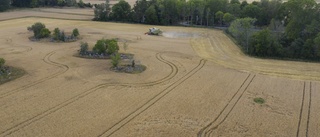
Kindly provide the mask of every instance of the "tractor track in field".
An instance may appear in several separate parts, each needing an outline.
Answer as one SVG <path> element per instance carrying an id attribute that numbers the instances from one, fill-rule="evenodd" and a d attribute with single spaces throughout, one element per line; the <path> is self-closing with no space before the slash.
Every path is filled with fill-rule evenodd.
<path id="1" fill-rule="evenodd" d="M 109 86 L 135 86 L 140 87 L 149 86 L 153 86 L 164 82 L 169 80 L 173 78 L 177 75 L 178 71 L 178 67 L 173 63 L 164 59 L 162 56 L 162 53 L 156 53 L 156 58 L 160 61 L 170 66 L 171 70 L 170 74 L 159 80 L 154 81 L 145 83 L 109 83 L 101 84 L 91 88 L 88 90 L 84 91 L 77 95 L 53 107 L 44 111 L 43 112 L 32 117 L 19 123 L 19 124 L 12 126 L 14 127 L 9 128 L 4 131 L 0 133 L 0 136 L 6 136 L 11 134 L 21 129 L 22 128 L 27 126 L 38 120 L 39 120 L 73 103 L 82 98 L 83 98 L 99 89 Z M 47 54 L 49 57 L 55 53 L 54 51 Z M 56 62 L 52 62 L 49 60 L 45 62 L 56 64 Z"/>
<path id="2" fill-rule="evenodd" d="M 311 106 L 312 88 L 312 83 L 311 81 L 307 83 L 306 80 L 303 85 L 302 99 L 301 103 L 299 119 L 297 128 L 296 137 L 305 136 L 303 137 L 308 137 L 309 128 L 310 120 Z"/>
<path id="3" fill-rule="evenodd" d="M 199 137 L 205 137 L 210 136 L 215 129 L 216 129 L 224 122 L 235 107 L 243 95 L 244 93 L 251 84 L 254 79 L 256 75 L 254 74 L 249 74 L 238 89 L 232 97 L 228 102 L 227 104 L 218 115 L 215 119 L 206 126 L 199 131 L 197 135 Z"/>
<path id="4" fill-rule="evenodd" d="M 29 88 L 36 85 L 51 79 L 56 77 L 64 73 L 69 70 L 69 67 L 67 65 L 52 61 L 52 60 L 49 58 L 57 52 L 55 51 L 53 51 L 45 55 L 45 58 L 44 56 L 43 61 L 47 64 L 55 66 L 63 69 L 63 71 L 60 71 L 51 75 L 48 76 L 36 81 L 32 82 L 31 83 L 20 87 L 9 91 L 4 93 L 0 95 L 0 99 L 1 99 L 8 96 L 12 95 L 27 88 Z"/>
<path id="5" fill-rule="evenodd" d="M 8 44 L 12 47 L 24 48 L 25 50 L 24 51 L 20 51 L 21 53 L 30 52 L 32 49 L 32 47 L 22 45 L 14 43 L 13 43 L 12 39 L 8 38 L 0 38 L 0 39 L 4 39 L 6 41 L 4 42 Z M 6 54 L 1 54 L 4 55 L 13 54 L 11 53 L 4 53 Z M 11 47 L 6 47 L 9 48 Z"/>
<path id="6" fill-rule="evenodd" d="M 130 114 L 123 118 L 112 126 L 103 132 L 99 135 L 97 136 L 100 137 L 105 136 L 109 136 L 113 134 L 124 126 L 138 116 L 156 103 L 168 94 L 177 87 L 187 80 L 196 73 L 203 68 L 207 60 L 201 59 L 198 65 L 182 77 L 176 81 L 160 92 L 154 96 L 145 103 L 132 112 Z"/>

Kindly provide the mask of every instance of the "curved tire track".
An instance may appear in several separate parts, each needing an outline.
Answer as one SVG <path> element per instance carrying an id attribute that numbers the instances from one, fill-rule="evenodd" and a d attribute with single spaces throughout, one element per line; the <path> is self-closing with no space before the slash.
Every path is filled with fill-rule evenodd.
<path id="1" fill-rule="evenodd" d="M 151 82 L 143 83 L 129 84 L 131 83 L 109 83 L 101 84 L 83 92 L 49 109 L 26 120 L 0 133 L 0 136 L 6 136 L 11 134 L 21 129 L 22 128 L 27 126 L 38 120 L 39 120 L 57 111 L 62 108 L 67 106 L 80 99 L 83 98 L 99 89 L 109 86 L 141 86 L 139 87 L 147 86 L 151 86 L 159 84 L 171 79 L 177 75 L 178 71 L 178 67 L 174 64 L 171 62 L 164 59 L 163 60 L 162 54 L 164 53 L 158 53 L 156 56 L 157 59 L 162 62 L 170 66 L 172 70 L 169 75 L 159 80 Z M 45 62 L 49 63 L 53 65 L 61 65 L 61 64 L 55 62 L 51 62 L 49 58 L 49 57 L 55 53 L 54 51 L 50 53 L 49 53 L 47 58 L 43 60 L 47 60 Z M 62 68 L 65 67 L 70 68 L 65 65 L 62 64 Z M 64 73 L 65 72 L 60 72 L 57 75 Z"/>
<path id="2" fill-rule="evenodd" d="M 12 47 L 25 48 L 26 50 L 20 52 L 22 53 L 26 52 L 30 52 L 32 49 L 32 47 L 22 45 L 14 43 L 13 43 L 12 39 L 8 38 L 0 38 L 0 39 L 4 39 L 6 41 L 4 42 L 8 44 Z M 6 55 L 11 53 L 7 53 L 6 54 L 2 54 L 2 55 Z M 6 47 L 9 48 L 11 47 Z"/>
<path id="3" fill-rule="evenodd" d="M 249 74 L 243 82 L 239 88 L 236 92 L 228 102 L 228 103 L 222 110 L 216 118 L 206 126 L 199 131 L 197 135 L 199 137 L 206 137 L 211 135 L 213 131 L 219 127 L 226 119 L 235 107 L 243 95 L 254 79 L 256 75 Z"/>
<path id="4" fill-rule="evenodd" d="M 46 77 L 42 78 L 43 79 L 38 80 L 26 85 L 20 87 L 9 91 L 4 93 L 0 95 L 0 99 L 1 99 L 8 96 L 12 95 L 27 88 L 29 88 L 38 84 L 44 82 L 48 80 L 56 77 L 64 73 L 69 70 L 69 67 L 67 65 L 55 62 L 50 59 L 51 56 L 57 52 L 53 51 L 45 55 L 44 59 L 42 60 L 46 63 L 50 65 L 56 66 L 63 69 L 63 70 Z"/>
<path id="5" fill-rule="evenodd" d="M 98 137 L 105 136 L 109 136 L 113 134 L 124 126 L 136 117 L 145 111 L 156 103 L 160 100 L 177 87 L 181 84 L 187 80 L 196 73 L 203 68 L 206 62 L 206 60 L 202 59 L 197 66 L 190 71 L 178 80 L 173 83 L 166 88 L 162 91 L 156 95 L 154 96 L 144 104 L 135 110 L 125 117 L 109 128 L 99 135 L 98 136 Z"/>

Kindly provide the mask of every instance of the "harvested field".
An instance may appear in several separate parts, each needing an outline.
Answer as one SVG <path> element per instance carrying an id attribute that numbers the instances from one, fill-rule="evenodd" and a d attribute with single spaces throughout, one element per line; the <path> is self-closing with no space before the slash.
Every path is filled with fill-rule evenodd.
<path id="1" fill-rule="evenodd" d="M 155 26 L 70 20 L 66 20 L 69 16 L 73 19 L 84 19 L 90 17 L 86 15 L 78 15 L 76 9 L 72 10 L 40 9 L 0 13 L 0 51 L 0 57 L 5 58 L 7 65 L 24 69 L 27 74 L 16 80 L 0 85 L 0 136 L 63 136 L 67 137 L 80 136 L 112 136 L 119 137 L 128 136 L 132 137 L 141 136 L 173 136 L 177 137 L 200 136 L 302 136 L 316 136 L 320 134 L 319 113 L 320 64 L 289 61 L 281 61 L 266 59 L 259 59 L 246 56 L 240 50 L 222 31 L 210 29 L 181 27 L 158 27 L 165 31 L 170 32 L 168 37 L 143 35 L 147 30 Z M 66 31 L 71 31 L 74 27 L 79 29 L 82 39 L 92 45 L 100 38 L 118 38 L 122 41 L 128 41 L 129 47 L 126 52 L 134 54 L 135 60 L 148 68 L 143 73 L 135 74 L 116 73 L 109 70 L 111 66 L 110 60 L 99 60 L 79 58 L 74 56 L 79 48 L 79 42 L 64 43 L 32 42 L 27 38 L 33 34 L 27 31 L 27 27 L 36 22 L 42 22 L 51 30 L 57 27 Z M 258 97 L 265 99 L 265 103 L 259 105 L 252 100 Z M 37 18 L 36 15 L 43 16 L 47 18 Z M 85 11 L 80 14 L 91 14 Z M 57 17 L 61 19 L 49 19 Z"/>

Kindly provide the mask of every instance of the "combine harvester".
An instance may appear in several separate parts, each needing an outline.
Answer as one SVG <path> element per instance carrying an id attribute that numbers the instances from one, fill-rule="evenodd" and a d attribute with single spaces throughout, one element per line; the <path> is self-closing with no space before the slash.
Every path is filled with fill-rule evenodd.
<path id="1" fill-rule="evenodd" d="M 162 30 L 154 27 L 152 28 L 150 28 L 148 33 L 147 31 L 145 34 L 146 35 L 158 35 L 158 36 L 162 35 Z"/>

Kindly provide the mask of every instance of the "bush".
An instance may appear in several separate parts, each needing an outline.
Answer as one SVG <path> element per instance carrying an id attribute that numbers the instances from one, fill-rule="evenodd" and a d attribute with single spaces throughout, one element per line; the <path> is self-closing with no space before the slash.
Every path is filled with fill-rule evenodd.
<path id="1" fill-rule="evenodd" d="M 119 48 L 117 41 L 113 39 L 114 40 L 107 40 L 107 54 L 109 54 L 110 55 L 118 52 Z"/>
<path id="2" fill-rule="evenodd" d="M 80 54 L 81 55 L 85 55 L 88 51 L 88 43 L 86 42 L 81 42 L 80 47 L 79 55 Z"/>
<path id="3" fill-rule="evenodd" d="M 99 54 L 106 53 L 107 47 L 106 40 L 104 39 L 100 39 L 102 40 L 98 40 L 93 48 L 93 51 L 99 53 Z"/>
<path id="4" fill-rule="evenodd" d="M 41 30 L 45 28 L 45 25 L 42 23 L 39 22 L 35 23 L 35 24 L 31 26 L 31 29 L 34 33 L 34 37 L 37 38 L 41 38 Z M 42 30 L 45 31 L 47 30 Z"/>
<path id="5" fill-rule="evenodd" d="M 59 28 L 55 28 L 54 30 L 53 37 L 54 40 L 60 40 L 60 35 L 61 33 Z"/>
<path id="6" fill-rule="evenodd" d="M 259 104 L 264 104 L 265 102 L 265 100 L 263 98 L 259 97 L 258 98 L 254 98 L 254 102 L 258 103 Z"/>
<path id="7" fill-rule="evenodd" d="M 64 42 L 65 42 L 65 38 L 66 36 L 64 31 L 61 31 L 59 40 L 63 41 Z"/>
<path id="8" fill-rule="evenodd" d="M 116 67 L 117 68 L 120 62 L 121 58 L 119 53 L 114 54 L 116 55 L 111 56 L 111 60 L 113 60 L 111 62 L 113 67 Z"/>
<path id="9" fill-rule="evenodd" d="M 76 27 L 75 29 L 73 29 L 72 35 L 73 37 L 77 37 L 81 34 L 79 34 L 79 31 Z"/>
<path id="10" fill-rule="evenodd" d="M 38 37 L 39 38 L 44 38 L 49 37 L 51 33 L 47 28 L 43 28 L 43 30 L 42 28 Z"/>
<path id="11" fill-rule="evenodd" d="M 0 58 L 0 67 L 3 67 L 5 63 L 5 60 L 2 58 Z"/>
<path id="12" fill-rule="evenodd" d="M 119 48 L 117 41 L 114 39 L 100 39 L 102 40 L 98 40 L 93 49 L 93 51 L 99 53 L 99 54 L 106 53 L 110 55 L 116 53 L 118 53 L 116 52 L 120 49 Z"/>

